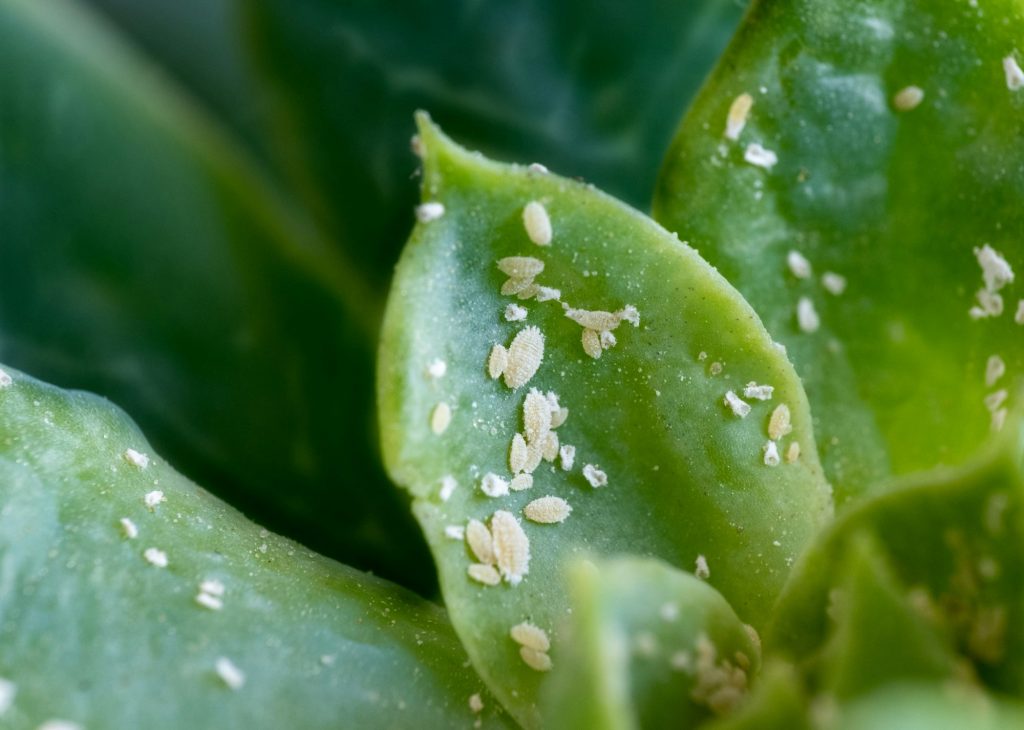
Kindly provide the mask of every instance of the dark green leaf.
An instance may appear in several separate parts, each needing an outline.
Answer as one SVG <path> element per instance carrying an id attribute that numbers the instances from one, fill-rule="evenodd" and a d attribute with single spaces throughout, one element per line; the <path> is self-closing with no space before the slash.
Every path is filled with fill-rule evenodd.
<path id="1" fill-rule="evenodd" d="M 416 108 L 428 108 L 459 137 L 499 158 L 537 160 L 566 175 L 583 176 L 635 205 L 647 205 L 657 165 L 680 113 L 725 44 L 747 0 L 706 0 L 621 2 L 416 0 L 382 3 L 371 0 L 249 0 L 242 4 L 250 17 L 253 58 L 276 93 L 275 116 L 282 160 L 314 209 L 343 246 L 362 261 L 370 281 L 384 287 L 412 222 L 408 213 L 415 201 L 408 120 Z"/>
<path id="2" fill-rule="evenodd" d="M 372 424 L 371 357 L 377 322 L 373 298 L 360 279 L 285 207 L 254 170 L 221 135 L 78 8 L 55 0 L 0 2 L 0 349 L 6 360 L 62 385 L 92 389 L 131 409 L 162 450 L 237 504 L 337 556 L 428 590 L 433 579 L 428 557 L 400 494 L 387 483 L 378 464 Z"/>
<path id="3" fill-rule="evenodd" d="M 746 622 L 762 627 L 796 555 L 830 513 L 830 498 L 817 461 L 804 394 L 793 370 L 742 298 L 692 250 L 637 212 L 587 186 L 527 168 L 497 164 L 459 148 L 421 116 L 420 132 L 426 150 L 424 200 L 445 205 L 444 216 L 417 226 L 400 263 L 385 320 L 379 371 L 380 415 L 385 458 L 394 478 L 416 497 L 415 510 L 439 565 L 445 600 L 472 659 L 497 695 L 524 724 L 536 725 L 535 702 L 542 675 L 523 664 L 508 629 L 526 619 L 553 632 L 568 606 L 562 563 L 583 549 L 599 556 L 620 552 L 656 556 L 692 572 L 699 555 L 707 559 L 711 581 Z M 466 576 L 471 560 L 465 544 L 445 536 L 446 528 L 504 512 L 510 522 L 533 500 L 547 496 L 565 499 L 574 510 L 562 525 L 524 523 L 533 556 L 522 584 L 486 587 Z M 569 418 L 551 434 L 576 450 L 571 471 L 541 461 L 532 488 L 491 499 L 480 488 L 486 473 L 509 479 L 514 473 L 512 444 L 522 438 L 525 399 L 544 401 L 543 392 L 555 393 Z M 488 376 L 491 349 L 529 335 L 546 337 L 539 371 L 518 389 L 514 368 L 497 380 Z M 560 300 L 522 300 L 498 293 L 506 279 L 496 262 L 523 255 L 545 265 L 534 284 L 557 288 Z M 633 304 L 638 310 L 637 327 L 625 320 L 611 333 L 618 343 L 596 358 L 585 353 L 579 310 L 603 311 L 617 323 Z M 769 415 L 788 404 L 793 431 L 778 440 L 782 454 L 798 443 L 802 456 L 770 467 L 765 461 Z M 530 200 L 543 202 L 554 230 L 550 247 L 535 246 L 524 231 L 523 212 Z M 771 401 L 753 401 L 747 418 L 735 416 L 722 400 L 729 390 L 741 392 L 750 381 L 775 386 Z M 451 411 L 450 426 L 431 432 L 438 407 Z M 444 377 L 428 378 L 425 369 L 437 358 L 448 364 Z M 504 313 L 510 305 L 528 309 L 525 321 L 508 321 Z M 447 475 L 460 485 L 446 502 L 439 491 Z M 586 479 L 587 464 L 607 474 L 607 486 L 595 472 Z M 557 664 L 561 640 L 555 633 L 551 657 Z"/>
<path id="4" fill-rule="evenodd" d="M 988 244 L 1020 272 L 1024 269 L 1024 151 L 1024 89 L 1009 89 L 1003 59 L 1024 60 L 1023 7 L 1013 0 L 986 3 L 876 0 L 767 0 L 757 3 L 681 127 L 663 168 L 655 206 L 656 218 L 700 250 L 746 296 L 774 336 L 786 344 L 811 399 L 823 462 L 839 501 L 880 486 L 884 476 L 962 462 L 978 449 L 1003 405 L 984 400 L 1017 380 L 1024 365 L 1024 340 L 1014 317 L 1024 290 L 1019 282 L 1002 288 L 1003 315 L 975 320 L 970 314 L 984 285 L 975 251 Z M 724 137 L 729 106 L 743 92 L 754 96 L 749 120 L 736 143 Z M 821 317 L 818 331 L 802 332 L 795 312 L 800 297 L 808 297 Z M 778 155 L 770 172 L 743 161 L 749 144 L 760 144 Z M 802 252 L 814 271 L 808 279 L 797 278 L 786 268 L 789 251 Z M 914 85 L 925 93 L 917 108 L 900 111 L 896 95 Z M 830 293 L 821 278 L 828 271 L 844 276 L 848 285 L 840 296 Z M 1005 362 L 1006 376 L 986 378 L 986 366 L 993 355 Z"/>
<path id="5" fill-rule="evenodd" d="M 260 528 L 168 467 L 126 415 L 104 400 L 85 393 L 61 391 L 10 370 L 0 377 L 0 664 L 0 678 L 14 685 L 14 695 L 0 722 L 6 728 L 29 729 L 56 718 L 103 730 L 206 728 L 357 728 L 469 726 L 476 718 L 469 704 L 470 695 L 481 694 L 484 721 L 496 727 L 509 724 L 471 669 L 443 611 L 397 587 L 328 560 Z"/>

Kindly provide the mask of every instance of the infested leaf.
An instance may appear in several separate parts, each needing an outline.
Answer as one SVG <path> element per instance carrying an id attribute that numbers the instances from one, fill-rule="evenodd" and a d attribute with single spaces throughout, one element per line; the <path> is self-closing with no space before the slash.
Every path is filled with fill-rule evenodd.
<path id="1" fill-rule="evenodd" d="M 749 681 L 757 674 L 760 663 L 760 646 L 749 627 L 745 627 L 722 596 L 703 581 L 652 559 L 620 558 L 594 563 L 585 562 L 572 566 L 569 574 L 571 612 L 564 621 L 565 653 L 546 690 L 543 716 L 546 728 L 660 728 L 695 727 L 709 717 L 728 714 L 745 700 Z"/>
<path id="2" fill-rule="evenodd" d="M 444 204 L 444 216 L 416 227 L 397 272 L 384 327 L 379 370 L 380 419 L 385 458 L 393 477 L 415 496 L 414 510 L 434 551 L 447 607 L 476 667 L 512 713 L 526 726 L 537 725 L 536 695 L 545 675 L 522 662 L 508 628 L 527 619 L 552 634 L 551 661 L 557 666 L 562 646 L 557 627 L 569 603 L 562 577 L 563 563 L 584 550 L 597 556 L 626 552 L 655 556 L 710 580 L 746 622 L 763 627 L 792 560 L 830 512 L 830 499 L 817 462 L 804 395 L 792 369 L 740 297 L 698 255 L 639 214 L 588 187 L 536 170 L 493 163 L 459 148 L 421 116 L 420 132 L 426 151 L 423 199 Z M 488 526 L 507 551 L 505 561 L 495 553 L 502 584 L 487 586 L 466 574 L 483 557 L 449 535 L 473 518 Z M 526 430 L 524 406 L 534 389 L 548 401 L 554 418 L 546 441 L 512 447 Z M 772 409 L 783 402 L 790 406 L 792 432 L 779 442 L 782 454 L 802 453 L 794 460 L 766 465 L 766 431 Z M 537 525 L 522 516 L 526 505 L 546 495 L 564 499 L 573 510 L 562 523 Z M 522 222 L 522 208 L 533 200 L 545 205 L 554 233 L 549 247 L 530 242 Z M 751 400 L 750 412 L 742 418 L 725 405 L 725 393 L 754 383 L 773 385 L 772 401 Z M 511 256 L 536 259 L 525 292 L 500 294 L 505 282 L 527 271 Z M 429 415 L 440 402 L 451 407 L 451 423 L 440 436 L 429 429 Z M 580 336 L 594 326 L 609 326 L 599 337 L 600 358 L 587 353 Z M 495 346 L 507 347 L 507 365 L 493 378 L 487 367 Z M 528 312 L 525 320 L 508 322 L 503 313 L 510 302 L 521 302 Z M 514 467 L 532 475 L 532 486 L 518 491 L 509 482 Z M 425 377 L 423 368 L 438 358 L 447 364 L 444 378 Z M 450 477 L 459 486 L 445 498 L 439 490 Z"/>
<path id="3" fill-rule="evenodd" d="M 744 703 L 733 713 L 723 718 L 717 719 L 700 726 L 704 730 L 809 730 L 814 727 L 803 692 L 802 679 L 792 666 L 780 661 L 771 661 L 765 664 L 755 686 Z"/>
<path id="4" fill-rule="evenodd" d="M 748 299 L 774 337 L 786 345 L 811 400 L 823 463 L 840 502 L 883 487 L 886 477 L 967 461 L 1012 408 L 1024 355 L 1018 312 L 1022 280 L 1006 281 L 991 253 L 998 252 L 1018 275 L 1022 269 L 1024 166 L 1020 143 L 1024 129 L 1024 93 L 1007 75 L 1007 69 L 1022 61 L 1024 8 L 1013 0 L 986 3 L 872 0 L 849 3 L 814 0 L 764 0 L 757 2 L 681 126 L 663 167 L 654 207 L 656 219 L 700 250 Z M 726 135 L 730 108 L 745 93 L 753 100 L 735 141 Z"/>
<path id="5" fill-rule="evenodd" d="M 1020 589 L 1024 576 L 1024 486 L 1020 476 L 1019 421 L 969 466 L 928 472 L 909 478 L 889 491 L 850 508 L 815 541 L 798 564 L 782 596 L 765 640 L 767 648 L 809 665 L 823 655 L 824 671 L 817 682 L 830 683 L 840 693 L 862 692 L 888 679 L 931 681 L 945 676 L 964 681 L 974 677 L 993 690 L 1018 696 L 1024 686 L 1024 596 Z"/>
<path id="6" fill-rule="evenodd" d="M 465 654 L 442 610 L 393 585 L 336 563 L 261 528 L 171 469 L 126 415 L 106 401 L 86 393 L 63 391 L 10 370 L 11 381 L 0 391 L 0 676 L 14 692 L 0 722 L 6 728 L 36 728 L 55 718 L 90 728 L 237 728 L 268 727 L 337 728 L 340 721 L 350 727 L 396 727 L 415 717 L 417 726 L 443 728 L 471 725 L 479 716 L 490 726 L 508 726 L 507 720 L 465 661 Z M 468 703 L 473 694 L 480 695 L 484 710 L 475 715 Z"/>
<path id="7" fill-rule="evenodd" d="M 242 508 L 337 556 L 429 591 L 433 580 L 427 552 L 399 494 L 387 481 L 378 460 L 373 430 L 371 393 L 352 384 L 370 382 L 377 319 L 364 284 L 266 184 L 256 169 L 209 123 L 81 8 L 58 0 L 15 0 L 0 4 L 0 353 L 5 361 L 57 383 L 99 392 L 131 410 L 170 458 Z"/>

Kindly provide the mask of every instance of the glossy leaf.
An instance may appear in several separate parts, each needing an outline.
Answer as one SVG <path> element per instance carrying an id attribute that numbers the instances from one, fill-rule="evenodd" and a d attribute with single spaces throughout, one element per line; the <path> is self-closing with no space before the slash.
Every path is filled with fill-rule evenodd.
<path id="1" fill-rule="evenodd" d="M 833 642 L 826 652 L 832 682 L 841 690 L 867 689 L 891 674 L 929 681 L 946 672 L 963 677 L 973 674 L 995 690 L 1019 696 L 1024 686 L 1024 593 L 1020 590 L 1024 577 L 1024 485 L 1020 476 L 1019 425 L 1006 438 L 969 466 L 918 475 L 884 494 L 850 509 L 822 534 L 794 570 L 766 638 L 766 648 L 808 663 L 823 652 L 826 642 Z M 848 584 L 841 575 L 864 539 L 870 540 L 871 563 L 856 570 L 863 576 Z M 847 625 L 835 629 L 828 615 L 846 616 Z M 942 669 L 950 663 L 945 653 L 969 668 Z M 880 559 L 891 567 L 891 576 L 877 572 Z M 916 616 L 904 615 L 909 605 Z"/>
<path id="2" fill-rule="evenodd" d="M 429 591 L 433 578 L 428 556 L 400 494 L 386 481 L 376 455 L 370 391 L 375 315 L 362 281 L 275 196 L 251 165 L 204 119 L 77 7 L 55 0 L 16 0 L 0 4 L 0 349 L 6 361 L 60 384 L 94 390 L 130 409 L 166 453 L 242 508 L 310 541 L 311 545 Z"/>
<path id="3" fill-rule="evenodd" d="M 569 574 L 571 611 L 561 632 L 565 638 L 565 658 L 553 670 L 543 715 L 546 728 L 666 728 L 695 727 L 705 718 L 730 712 L 744 700 L 749 681 L 759 671 L 760 647 L 721 595 L 701 580 L 653 559 L 619 558 L 596 564 L 587 562 L 573 566 Z"/>
<path id="4" fill-rule="evenodd" d="M 582 176 L 636 205 L 648 204 L 658 163 L 680 114 L 725 45 L 747 0 L 687 0 L 683 2 L 592 2 L 412 0 L 382 4 L 371 0 L 248 0 L 241 4 L 249 19 L 251 56 L 275 94 L 274 114 L 281 163 L 337 241 L 362 263 L 369 282 L 384 288 L 412 223 L 408 213 L 415 201 L 408 120 L 416 108 L 427 108 L 466 143 L 502 158 L 537 160 L 566 175 Z"/>
<path id="5" fill-rule="evenodd" d="M 424 200 L 444 204 L 443 216 L 417 226 L 399 265 L 385 321 L 379 367 L 379 397 L 384 455 L 392 476 L 415 496 L 414 509 L 435 555 L 447 606 L 475 664 L 502 701 L 526 725 L 536 725 L 535 700 L 543 675 L 523 665 L 508 629 L 526 619 L 552 633 L 569 604 L 562 577 L 563 562 L 583 549 L 599 556 L 619 552 L 656 556 L 690 572 L 704 555 L 711 580 L 745 622 L 762 627 L 793 559 L 830 512 L 829 493 L 818 466 L 804 394 L 789 364 L 741 298 L 699 256 L 642 215 L 584 185 L 527 168 L 497 164 L 457 147 L 423 116 L 419 130 L 425 147 Z M 532 558 L 520 585 L 484 586 L 466 576 L 471 559 L 464 542 L 446 537 L 446 528 L 506 511 L 508 527 L 533 500 L 547 496 L 565 499 L 573 510 L 561 525 L 521 521 Z M 534 487 L 510 493 L 485 475 L 511 478 L 512 443 L 522 438 L 524 403 L 532 388 L 555 394 L 568 419 L 554 430 L 561 444 L 576 447 L 570 471 L 543 461 L 533 473 Z M 545 266 L 533 284 L 559 289 L 560 301 L 523 300 L 499 294 L 507 278 L 495 263 L 513 256 L 528 256 Z M 529 329 L 546 338 L 537 374 L 515 391 L 528 359 L 524 356 L 499 380 L 488 376 L 493 345 L 509 345 Z M 581 309 L 629 314 L 633 305 L 639 327 L 624 321 L 611 333 L 618 341 L 597 359 L 585 353 Z M 794 463 L 764 464 L 769 414 L 788 403 L 793 431 L 780 440 L 783 453 L 798 442 L 802 454 Z M 771 402 L 755 401 L 746 419 L 735 416 L 722 399 L 753 381 L 775 387 Z M 523 210 L 529 201 L 543 202 L 554 234 L 549 247 L 534 245 L 524 229 Z M 509 305 L 525 307 L 525 321 L 507 321 Z M 430 377 L 427 370 L 436 359 L 447 364 L 444 377 Z M 458 486 L 446 501 L 440 494 L 447 476 Z M 528 262 L 503 262 L 505 270 L 525 272 Z M 562 644 L 556 632 L 550 657 L 557 664 Z M 506 576 L 514 580 L 521 572 L 510 561 Z M 483 487 L 506 496 L 486 497 Z"/>
<path id="6" fill-rule="evenodd" d="M 1019 281 L 998 290 L 1005 307 L 1001 316 L 972 319 L 978 292 L 994 303 L 995 280 L 987 294 L 975 252 L 988 244 L 1020 272 L 1022 266 L 1024 166 L 1020 143 L 1024 128 L 1024 91 L 1009 86 L 1004 65 L 1022 61 L 1024 11 L 1018 1 L 998 0 L 987 4 L 876 0 L 764 0 L 756 4 L 680 128 L 662 170 L 654 217 L 700 250 L 751 303 L 773 335 L 786 344 L 811 400 L 823 463 L 840 501 L 883 486 L 885 477 L 967 460 L 989 433 L 1000 390 L 1017 381 L 1024 359 L 1015 311 L 1024 292 Z M 753 106 L 736 143 L 725 137 L 729 106 L 743 93 L 752 94 Z M 796 311 L 801 297 L 809 298 L 820 320 L 817 331 L 802 331 Z M 744 161 L 749 145 L 760 145 L 778 157 L 769 170 Z M 789 251 L 801 252 L 813 269 L 809 278 L 799 278 L 786 266 Z M 985 374 L 990 356 L 1001 357 L 1007 375 L 997 378 Z M 836 296 L 842 281 L 822 279 L 828 271 L 845 278 L 845 289 Z"/>
<path id="7" fill-rule="evenodd" d="M 490 726 L 508 724 L 469 666 L 443 611 L 398 587 L 336 563 L 262 529 L 173 470 L 154 451 L 137 427 L 110 403 L 86 393 L 62 391 L 8 369 L 0 389 L 0 647 L 0 678 L 14 685 L 14 696 L 0 721 L 6 729 L 38 728 L 47 720 L 62 719 L 88 728 L 295 727 L 314 728 L 407 726 L 446 728 L 470 725 L 476 718 L 468 703 L 471 694 L 481 694 L 482 718 Z"/>

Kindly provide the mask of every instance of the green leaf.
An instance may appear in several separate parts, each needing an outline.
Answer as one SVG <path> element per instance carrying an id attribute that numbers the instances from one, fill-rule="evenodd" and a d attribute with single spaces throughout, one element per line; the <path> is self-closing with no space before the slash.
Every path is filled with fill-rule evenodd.
<path id="1" fill-rule="evenodd" d="M 242 4 L 249 21 L 251 57 L 272 91 L 281 162 L 337 241 L 362 262 L 369 281 L 385 288 L 411 224 L 409 213 L 416 196 L 409 179 L 415 165 L 409 150 L 408 119 L 417 108 L 428 108 L 461 139 L 500 158 L 537 160 L 566 175 L 582 176 L 637 206 L 648 204 L 658 163 L 680 114 L 728 40 L 747 0 L 640 1 L 631 3 L 566 1 L 488 2 L 406 0 L 384 4 L 367 0 L 249 0 Z"/>
<path id="2" fill-rule="evenodd" d="M 175 472 L 153 449 L 129 417 L 106 401 L 86 393 L 63 391 L 10 370 L 0 377 L 0 666 L 0 678 L 15 686 L 13 701 L 3 714 L 4 727 L 22 730 L 58 717 L 89 728 L 278 727 L 314 728 L 416 726 L 446 728 L 472 724 L 469 696 L 480 692 L 487 724 L 504 726 L 508 723 L 471 669 L 443 611 L 396 586 L 338 564 L 263 529 Z"/>
<path id="3" fill-rule="evenodd" d="M 991 688 L 1018 696 L 1024 688 L 1024 539 L 1024 483 L 1020 472 L 1019 422 L 1004 437 L 970 465 L 916 475 L 889 491 L 850 508 L 822 534 L 801 560 L 781 598 L 766 638 L 767 651 L 783 653 L 802 663 L 814 660 L 831 640 L 827 653 L 835 685 L 857 690 L 885 680 L 887 674 L 904 674 L 912 678 L 931 679 L 947 664 L 940 641 L 969 668 L 956 670 L 961 677 L 973 673 Z M 872 547 L 856 568 L 852 584 L 841 576 L 866 538 Z M 847 625 L 834 628 L 828 614 L 844 617 Z M 917 614 L 916 621 L 905 613 L 908 602 Z M 892 570 L 879 572 L 882 559 Z"/>
<path id="4" fill-rule="evenodd" d="M 760 647 L 723 597 L 703 581 L 656 560 L 626 557 L 596 563 L 585 562 L 571 566 L 569 575 L 571 611 L 560 633 L 565 637 L 565 658 L 555 667 L 545 693 L 544 726 L 554 728 L 663 728 L 694 727 L 704 718 L 729 712 L 744 699 L 750 677 L 755 676 L 760 664 Z"/>
<path id="5" fill-rule="evenodd" d="M 986 695 L 953 690 L 936 686 L 911 686 L 891 686 L 845 708 L 834 726 L 839 730 L 962 730 L 967 727 L 973 730 L 1013 730 L 1024 725 L 1024 709 L 1019 702 L 994 699 Z"/>
<path id="6" fill-rule="evenodd" d="M 695 253 L 640 214 L 582 184 L 526 168 L 493 163 L 457 147 L 422 115 L 419 129 L 425 149 L 424 201 L 444 204 L 443 216 L 417 226 L 399 264 L 385 320 L 378 375 L 383 451 L 392 476 L 415 496 L 414 508 L 438 563 L 445 602 L 476 667 L 513 714 L 528 727 L 537 723 L 535 700 L 544 674 L 526 667 L 508 630 L 526 619 L 552 633 L 569 605 L 562 575 L 563 562 L 583 549 L 600 557 L 617 551 L 653 556 L 690 571 L 702 555 L 710 568 L 710 580 L 745 622 L 762 627 L 796 555 L 830 513 L 829 493 L 817 461 L 804 394 L 791 367 L 742 298 Z M 527 575 L 518 560 L 505 563 L 507 583 L 488 587 L 466 576 L 472 558 L 464 542 L 446 537 L 448 526 L 466 526 L 469 519 L 498 520 L 509 556 L 516 555 L 515 521 L 521 519 L 532 556 Z M 574 466 L 542 462 L 533 473 L 534 487 L 491 499 L 481 489 L 488 473 L 511 479 L 514 442 L 527 452 L 554 439 L 575 448 Z M 507 279 L 496 263 L 515 256 L 530 257 L 545 267 L 532 283 L 559 290 L 560 302 L 542 288 L 528 301 L 499 294 Z M 769 414 L 788 404 L 793 431 L 779 440 L 782 454 L 798 443 L 802 454 L 792 463 L 764 464 Z M 519 516 L 529 502 L 549 496 L 565 500 L 573 510 L 563 524 L 536 524 Z M 550 247 L 534 245 L 524 229 L 523 212 L 530 201 L 543 203 L 554 232 Z M 774 386 L 772 401 L 754 401 L 746 419 L 733 414 L 722 398 L 752 382 Z M 618 345 L 602 350 L 592 329 L 599 359 L 585 353 L 584 308 L 614 322 L 587 326 L 613 329 Z M 498 380 L 489 376 L 489 360 L 496 344 L 522 349 Z M 548 391 L 569 411 L 565 423 L 547 432 Z M 522 345 L 543 335 L 543 358 L 535 375 L 527 380 L 530 349 Z M 518 306 L 528 310 L 525 321 L 507 321 L 507 308 Z M 444 377 L 426 376 L 434 359 L 447 363 Z M 440 493 L 447 476 L 457 487 L 446 502 Z M 526 398 L 531 400 L 531 428 L 523 428 Z M 553 633 L 552 661 L 558 663 L 561 639 Z M 491 480 L 486 486 L 495 494 L 508 490 Z"/>
<path id="7" fill-rule="evenodd" d="M 988 4 L 877 0 L 776 0 L 758 2 L 683 122 L 665 162 L 654 207 L 656 219 L 696 247 L 746 296 L 774 336 L 786 344 L 811 400 L 823 463 L 840 501 L 883 486 L 883 477 L 966 461 L 988 434 L 993 417 L 984 399 L 1017 381 L 1024 358 L 1015 312 L 1024 293 L 1019 282 L 1000 289 L 1005 311 L 998 317 L 972 319 L 978 291 L 991 299 L 998 281 L 987 294 L 975 252 L 988 244 L 1019 271 L 1023 268 L 1024 192 L 1024 90 L 1008 88 L 1004 58 L 1024 62 L 1023 7 L 1015 0 L 997 0 Z M 724 137 L 729 106 L 744 92 L 753 95 L 753 107 L 737 143 Z M 802 331 L 795 311 L 802 296 L 812 302 L 821 320 L 817 332 Z M 778 162 L 768 171 L 744 161 L 751 143 L 775 152 Z M 786 266 L 789 251 L 799 251 L 811 264 L 812 276 L 798 279 Z M 900 111 L 895 96 L 914 85 L 925 93 L 917 108 Z M 822 278 L 828 271 L 846 278 L 845 291 L 831 294 Z M 991 356 L 1000 356 L 1008 373 L 1001 378 L 985 377 Z"/>
<path id="8" fill-rule="evenodd" d="M 387 483 L 376 454 L 370 383 L 376 319 L 372 297 L 360 279 L 281 201 L 249 163 L 211 125 L 79 8 L 54 0 L 15 0 L 0 4 L 0 351 L 6 361 L 64 386 L 93 389 L 132 411 L 162 449 L 191 475 L 217 485 L 218 492 L 274 527 L 302 534 L 313 546 L 428 591 L 433 578 L 428 555 L 400 493 Z"/>

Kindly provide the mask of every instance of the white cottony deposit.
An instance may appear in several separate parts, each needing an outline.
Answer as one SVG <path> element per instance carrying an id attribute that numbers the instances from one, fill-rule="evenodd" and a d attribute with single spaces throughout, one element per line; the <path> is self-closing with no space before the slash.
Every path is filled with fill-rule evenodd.
<path id="1" fill-rule="evenodd" d="M 511 322 L 522 321 L 526 319 L 529 311 L 524 307 L 511 302 L 506 307 L 504 311 L 504 316 L 505 320 Z"/>
<path id="2" fill-rule="evenodd" d="M 1008 284 L 1014 282 L 1014 272 L 1004 257 L 989 245 L 987 244 L 973 250 L 981 270 L 985 289 L 991 292 L 998 291 Z"/>
<path id="3" fill-rule="evenodd" d="M 150 460 L 147 455 L 132 448 L 127 448 L 123 455 L 124 459 L 134 466 L 138 467 L 140 469 L 145 469 L 149 466 Z"/>
<path id="4" fill-rule="evenodd" d="M 564 444 L 560 446 L 559 452 L 561 467 L 564 471 L 571 471 L 574 465 L 575 456 L 576 450 L 574 445 Z"/>
<path id="5" fill-rule="evenodd" d="M 764 401 L 771 400 L 774 391 L 774 387 L 770 385 L 760 385 L 753 381 L 746 384 L 743 391 L 744 397 L 756 400 Z"/>
<path id="6" fill-rule="evenodd" d="M 504 496 L 509 493 L 509 485 L 507 481 L 501 477 L 493 473 L 486 473 L 481 481 L 480 489 L 486 496 L 494 498 Z"/>
<path id="7" fill-rule="evenodd" d="M 143 499 L 146 507 L 152 511 L 160 504 L 166 501 L 164 493 L 158 489 L 145 494 Z"/>
<path id="8" fill-rule="evenodd" d="M 751 406 L 741 399 L 731 390 L 726 392 L 723 400 L 724 404 L 731 410 L 734 415 L 740 418 L 744 418 L 751 412 Z"/>
<path id="9" fill-rule="evenodd" d="M 778 466 L 781 460 L 778 450 L 778 446 L 776 441 L 770 440 L 764 445 L 763 450 L 764 454 L 763 459 L 765 465 L 770 466 Z"/>
<path id="10" fill-rule="evenodd" d="M 1015 58 L 1011 55 L 1005 57 L 1002 61 L 1006 82 L 1007 88 L 1012 91 L 1017 91 L 1024 87 L 1024 72 Z"/>
<path id="11" fill-rule="evenodd" d="M 438 379 L 444 376 L 447 370 L 447 365 L 445 361 L 441 359 L 436 359 L 428 363 L 426 370 L 428 376 L 434 379 Z"/>
<path id="12" fill-rule="evenodd" d="M 592 487 L 597 488 L 606 486 L 608 482 L 608 478 L 606 473 L 593 464 L 586 464 L 583 468 L 582 472 L 585 479 Z"/>

